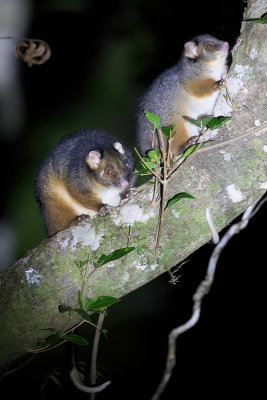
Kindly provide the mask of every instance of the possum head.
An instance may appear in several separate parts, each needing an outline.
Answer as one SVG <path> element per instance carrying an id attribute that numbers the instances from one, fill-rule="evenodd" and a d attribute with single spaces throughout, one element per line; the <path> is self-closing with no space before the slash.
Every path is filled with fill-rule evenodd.
<path id="1" fill-rule="evenodd" d="M 184 56 L 195 61 L 200 60 L 207 61 L 217 59 L 226 59 L 228 54 L 229 47 L 228 42 L 221 41 L 210 35 L 206 34 L 207 35 L 199 35 L 194 38 L 189 42 L 185 43 L 184 48 Z"/>
<path id="2" fill-rule="evenodd" d="M 107 149 L 103 151 L 97 150 L 90 151 L 86 159 L 87 164 L 93 173 L 95 178 L 97 182 L 107 188 L 112 187 L 121 189 L 120 192 L 124 192 L 129 190 L 132 186 L 132 182 L 133 172 L 129 165 L 128 165 L 123 146 L 119 142 L 115 142 L 112 148 Z"/>

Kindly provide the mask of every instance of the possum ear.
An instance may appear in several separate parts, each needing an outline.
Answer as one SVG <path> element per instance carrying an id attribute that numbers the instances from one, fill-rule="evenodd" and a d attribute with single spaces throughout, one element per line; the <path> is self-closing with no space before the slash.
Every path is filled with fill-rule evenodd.
<path id="1" fill-rule="evenodd" d="M 184 46 L 184 55 L 189 58 L 193 59 L 199 56 L 198 49 L 197 45 L 193 42 L 186 42 Z"/>
<path id="2" fill-rule="evenodd" d="M 90 168 L 93 170 L 97 169 L 100 163 L 101 159 L 101 154 L 97 151 L 91 151 L 86 158 L 86 161 Z"/>
<path id="3" fill-rule="evenodd" d="M 118 152 L 124 156 L 125 156 L 125 152 L 122 145 L 120 144 L 122 143 L 116 142 L 113 144 L 113 146 Z"/>

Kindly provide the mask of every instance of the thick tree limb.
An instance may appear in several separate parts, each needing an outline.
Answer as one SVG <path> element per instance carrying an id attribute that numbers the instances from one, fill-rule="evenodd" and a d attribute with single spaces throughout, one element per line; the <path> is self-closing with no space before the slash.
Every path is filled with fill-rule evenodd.
<path id="1" fill-rule="evenodd" d="M 57 234 L 53 237 L 44 241 L 14 265 L 4 272 L 2 277 L 0 311 L 0 364 L 13 360 L 35 346 L 39 339 L 48 335 L 43 329 L 52 327 L 59 330 L 72 325 L 78 321 L 73 318 L 69 321 L 67 314 L 58 313 L 58 305 L 65 304 L 75 307 L 77 299 L 77 292 L 82 286 L 83 280 L 79 269 L 73 261 L 98 258 L 102 253 L 109 254 L 114 250 L 128 245 L 128 225 L 133 225 L 130 245 L 139 250 L 129 253 L 125 259 L 121 259 L 94 270 L 92 266 L 87 267 L 92 271 L 84 285 L 84 294 L 90 297 L 105 295 L 120 297 L 138 288 L 180 262 L 210 239 L 211 235 L 205 217 L 205 211 L 208 206 L 218 232 L 226 226 L 252 203 L 263 195 L 267 188 L 267 169 L 266 165 L 267 135 L 266 95 L 267 91 L 266 73 L 267 55 L 267 29 L 265 25 L 248 22 L 243 22 L 241 34 L 233 53 L 233 62 L 227 82 L 230 93 L 235 103 L 235 109 L 230 123 L 214 135 L 216 141 L 200 150 L 168 184 L 167 199 L 180 192 L 187 192 L 195 196 L 196 200 L 186 199 L 167 209 L 165 213 L 159 250 L 157 259 L 153 254 L 158 220 L 158 208 L 152 209 L 150 204 L 153 194 L 153 188 L 148 185 L 137 189 L 135 196 L 119 208 L 113 210 L 109 217 L 93 219 L 90 225 L 73 227 Z M 246 18 L 260 17 L 267 10 L 266 3 L 257 0 L 246 13 Z M 231 112 L 222 95 L 216 107 L 216 114 L 225 115 Z"/>

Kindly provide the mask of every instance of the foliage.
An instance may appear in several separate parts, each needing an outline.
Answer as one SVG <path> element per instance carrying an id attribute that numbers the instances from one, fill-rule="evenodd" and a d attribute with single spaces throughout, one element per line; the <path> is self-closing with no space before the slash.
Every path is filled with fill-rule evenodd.
<path id="1" fill-rule="evenodd" d="M 83 281 L 82 290 L 78 290 L 77 299 L 78 307 L 72 307 L 68 305 L 61 304 L 58 308 L 60 313 L 69 313 L 74 312 L 82 317 L 82 321 L 92 324 L 90 315 L 95 312 L 104 313 L 107 308 L 120 300 L 110 296 L 100 296 L 96 298 L 85 297 L 83 301 L 83 289 L 86 278 L 86 272 L 83 276 Z M 65 341 L 69 341 L 77 345 L 89 345 L 88 341 L 83 337 L 72 333 L 75 327 L 70 330 L 71 333 L 67 332 L 64 333 L 55 331 L 52 327 L 44 329 L 52 332 L 44 341 L 37 344 L 40 349 L 46 349 L 51 348 Z M 92 263 L 95 269 L 123 257 L 135 249 L 135 247 L 127 247 L 125 248 L 117 249 L 108 255 L 102 254 L 98 259 L 98 260 Z M 82 271 L 85 267 L 87 271 L 87 267 L 90 262 L 90 256 L 87 259 L 79 261 L 75 261 L 75 265 Z M 102 333 L 107 333 L 103 329 Z"/>
<path id="2" fill-rule="evenodd" d="M 267 13 L 263 14 L 261 18 L 258 18 L 246 19 L 245 22 L 253 22 L 263 24 L 267 24 Z"/>
<path id="3" fill-rule="evenodd" d="M 230 120 L 230 117 L 224 116 L 220 116 L 216 117 L 212 116 L 208 116 L 198 120 L 199 119 L 186 118 L 189 122 L 201 128 L 207 128 L 213 130 L 218 128 L 224 124 L 229 120 Z"/>

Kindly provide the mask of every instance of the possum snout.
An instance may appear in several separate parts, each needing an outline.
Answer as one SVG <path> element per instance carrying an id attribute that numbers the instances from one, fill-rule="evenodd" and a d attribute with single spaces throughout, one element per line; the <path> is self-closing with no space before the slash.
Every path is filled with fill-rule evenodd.
<path id="1" fill-rule="evenodd" d="M 121 187 L 126 188 L 128 187 L 129 183 L 127 180 L 122 179 L 120 183 L 121 183 Z"/>
<path id="2" fill-rule="evenodd" d="M 228 50 L 229 46 L 229 43 L 228 42 L 224 42 L 223 44 L 223 48 L 226 50 Z"/>

